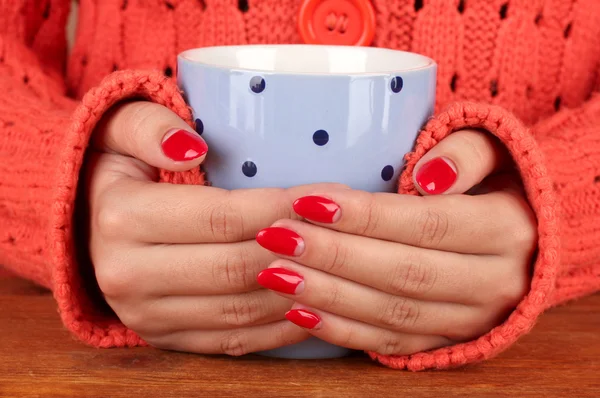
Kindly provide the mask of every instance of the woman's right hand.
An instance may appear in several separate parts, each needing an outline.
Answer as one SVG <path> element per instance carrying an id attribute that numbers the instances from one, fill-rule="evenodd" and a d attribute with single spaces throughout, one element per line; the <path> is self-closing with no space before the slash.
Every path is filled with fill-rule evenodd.
<path id="1" fill-rule="evenodd" d="M 258 286 L 256 275 L 276 258 L 259 246 L 254 239 L 257 232 L 279 219 L 294 217 L 291 212 L 293 200 L 318 190 L 319 186 L 304 186 L 291 189 L 261 189 L 229 191 L 212 187 L 158 183 L 159 168 L 174 171 L 183 171 L 197 167 L 204 159 L 207 145 L 185 122 L 165 107 L 149 102 L 132 102 L 119 105 L 106 115 L 96 129 L 86 172 L 86 190 L 89 216 L 89 248 L 97 280 L 105 299 L 123 323 L 152 345 L 161 348 L 200 353 L 237 355 L 274 348 L 302 341 L 310 335 L 284 319 L 284 313 L 291 308 L 292 302 Z"/>

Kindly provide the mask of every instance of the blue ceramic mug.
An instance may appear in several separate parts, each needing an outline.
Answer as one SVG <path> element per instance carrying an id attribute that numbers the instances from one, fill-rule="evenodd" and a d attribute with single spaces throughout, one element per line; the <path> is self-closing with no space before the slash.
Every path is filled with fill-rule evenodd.
<path id="1" fill-rule="evenodd" d="M 209 47 L 185 51 L 178 56 L 178 82 L 193 112 L 197 131 L 208 142 L 209 152 L 203 167 L 212 185 L 227 189 L 292 186 L 322 182 L 339 182 L 354 188 L 374 192 L 393 192 L 402 166 L 404 154 L 411 150 L 418 132 L 434 111 L 437 66 L 433 60 L 418 54 L 378 48 L 310 45 L 248 45 Z M 290 358 L 329 358 L 347 355 L 349 350 L 312 338 L 304 342 L 261 353 L 270 356 Z"/>

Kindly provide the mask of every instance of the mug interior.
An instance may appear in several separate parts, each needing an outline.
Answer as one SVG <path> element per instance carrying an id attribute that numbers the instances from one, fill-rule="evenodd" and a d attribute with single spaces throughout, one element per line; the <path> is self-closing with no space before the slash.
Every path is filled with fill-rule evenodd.
<path id="1" fill-rule="evenodd" d="M 180 54 L 181 58 L 192 62 L 215 67 L 228 69 L 300 74 L 381 74 L 426 68 L 435 65 L 433 60 L 420 54 L 372 47 L 308 45 L 246 45 L 242 46 L 217 46 L 189 50 Z"/>

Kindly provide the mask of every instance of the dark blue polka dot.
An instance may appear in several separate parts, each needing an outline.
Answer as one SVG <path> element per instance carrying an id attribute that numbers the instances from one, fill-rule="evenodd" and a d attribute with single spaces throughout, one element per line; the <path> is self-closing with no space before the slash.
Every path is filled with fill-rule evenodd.
<path id="1" fill-rule="evenodd" d="M 390 181 L 393 177 L 394 173 L 394 169 L 393 166 L 389 165 L 388 165 L 384 167 L 381 172 L 381 178 L 385 181 Z"/>
<path id="2" fill-rule="evenodd" d="M 317 130 L 313 135 L 313 140 L 315 144 L 319 146 L 323 146 L 327 144 L 329 140 L 329 134 L 324 130 Z"/>
<path id="3" fill-rule="evenodd" d="M 395 76 L 391 81 L 391 89 L 394 93 L 398 93 L 402 90 L 403 86 L 403 81 L 402 77 L 398 76 Z"/>
<path id="4" fill-rule="evenodd" d="M 204 131 L 204 125 L 202 121 L 198 118 L 195 121 L 195 128 L 196 132 L 200 135 L 202 135 Z"/>
<path id="5" fill-rule="evenodd" d="M 251 161 L 246 161 L 242 166 L 242 171 L 245 176 L 250 177 L 254 177 L 257 173 L 257 167 L 255 163 Z"/>
<path id="6" fill-rule="evenodd" d="M 263 78 L 259 76 L 255 76 L 251 78 L 250 83 L 250 88 L 253 92 L 258 94 L 259 93 L 263 92 L 266 86 L 266 82 L 265 82 L 264 78 Z"/>

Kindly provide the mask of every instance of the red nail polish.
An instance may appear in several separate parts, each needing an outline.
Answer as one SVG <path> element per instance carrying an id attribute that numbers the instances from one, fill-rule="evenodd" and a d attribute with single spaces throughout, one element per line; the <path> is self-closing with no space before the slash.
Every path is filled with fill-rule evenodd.
<path id="1" fill-rule="evenodd" d="M 286 319 L 298 326 L 308 329 L 314 329 L 321 321 L 319 316 L 313 313 L 306 310 L 300 309 L 292 309 L 285 314 Z"/>
<path id="2" fill-rule="evenodd" d="M 448 190 L 453 185 L 457 178 L 457 174 L 452 164 L 446 158 L 439 157 L 431 160 L 423 165 L 416 174 L 416 181 L 421 188 L 426 192 L 430 194 L 440 194 Z"/>
<path id="3" fill-rule="evenodd" d="M 281 268 L 269 268 L 260 272 L 257 277 L 257 280 L 260 285 L 268 289 L 287 294 L 299 294 L 303 289 L 303 283 L 304 281 L 302 276 L 292 271 Z"/>
<path id="4" fill-rule="evenodd" d="M 164 154 L 171 159 L 175 161 L 187 161 L 195 159 L 205 154 L 208 150 L 206 143 L 197 134 L 189 132 L 186 130 L 180 129 L 171 133 L 167 133 L 166 137 L 161 144 Z"/>
<path id="5" fill-rule="evenodd" d="M 290 256 L 297 256 L 301 254 L 304 249 L 304 241 L 298 234 L 288 229 L 279 227 L 270 227 L 259 231 L 256 237 L 256 240 L 262 247 L 275 253 Z"/>
<path id="6" fill-rule="evenodd" d="M 296 213 L 302 217 L 312 221 L 323 223 L 332 223 L 338 220 L 341 215 L 341 209 L 334 201 L 320 196 L 306 196 L 296 200 L 293 204 L 293 208 Z"/>

